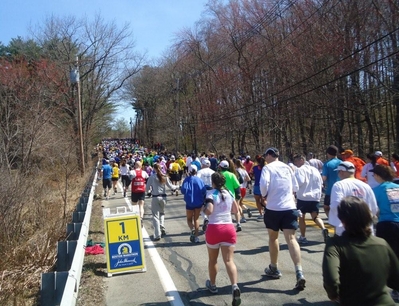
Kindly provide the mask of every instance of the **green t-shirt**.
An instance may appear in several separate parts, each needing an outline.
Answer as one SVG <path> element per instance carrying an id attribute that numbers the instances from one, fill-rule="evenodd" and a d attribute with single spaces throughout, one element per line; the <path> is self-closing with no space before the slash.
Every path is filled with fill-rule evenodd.
<path id="1" fill-rule="evenodd" d="M 236 199 L 236 194 L 235 190 L 239 188 L 240 186 L 240 184 L 236 176 L 232 173 L 227 170 L 222 170 L 221 174 L 225 177 L 226 181 L 225 185 L 226 187 L 234 196 Z"/>

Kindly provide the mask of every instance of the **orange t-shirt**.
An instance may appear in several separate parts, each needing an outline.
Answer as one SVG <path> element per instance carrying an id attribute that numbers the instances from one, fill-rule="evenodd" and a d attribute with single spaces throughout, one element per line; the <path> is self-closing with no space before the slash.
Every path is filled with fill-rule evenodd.
<path id="1" fill-rule="evenodd" d="M 380 165 L 384 165 L 389 167 L 390 166 L 388 161 L 382 157 L 377 157 L 376 162 L 376 163 Z"/>
<path id="2" fill-rule="evenodd" d="M 361 175 L 361 174 L 363 167 L 366 163 L 361 158 L 353 156 L 351 156 L 345 159 L 345 161 L 348 161 L 352 163 L 355 167 L 355 178 L 359 179 L 363 181 L 365 181 L 365 180 Z"/>

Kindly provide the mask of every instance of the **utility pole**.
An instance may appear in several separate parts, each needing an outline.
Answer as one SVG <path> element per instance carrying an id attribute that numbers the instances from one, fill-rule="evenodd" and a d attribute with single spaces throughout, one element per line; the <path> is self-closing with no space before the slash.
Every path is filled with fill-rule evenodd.
<path id="1" fill-rule="evenodd" d="M 130 117 L 130 137 L 132 141 L 133 139 L 133 119 L 134 118 Z"/>
<path id="2" fill-rule="evenodd" d="M 80 166 L 81 175 L 83 176 L 85 172 L 85 166 L 84 149 L 83 142 L 82 121 L 82 109 L 81 102 L 79 72 L 79 63 L 78 56 L 76 56 L 75 69 L 73 69 L 70 73 L 70 78 L 72 85 L 76 84 L 77 88 L 78 106 L 78 124 L 79 142 L 80 164 L 79 162 Z"/>
<path id="3" fill-rule="evenodd" d="M 176 99 L 176 111 L 175 109 L 176 116 L 176 155 L 179 151 L 179 147 L 180 129 L 180 111 L 179 96 L 179 92 L 180 90 L 179 85 L 180 87 L 179 80 L 180 82 L 179 78 L 177 78 L 177 82 Z"/>

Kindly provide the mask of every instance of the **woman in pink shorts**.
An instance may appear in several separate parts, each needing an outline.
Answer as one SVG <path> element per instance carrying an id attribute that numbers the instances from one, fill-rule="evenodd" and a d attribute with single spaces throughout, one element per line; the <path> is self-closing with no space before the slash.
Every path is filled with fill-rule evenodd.
<path id="1" fill-rule="evenodd" d="M 241 305 L 240 290 L 237 284 L 238 279 L 236 266 L 233 259 L 234 255 L 234 250 L 236 242 L 236 232 L 231 215 L 238 212 L 238 205 L 233 196 L 224 186 L 226 181 L 222 174 L 216 172 L 211 175 L 213 189 L 207 193 L 203 210 L 208 217 L 209 222 L 205 236 L 208 252 L 208 268 L 209 278 L 206 282 L 206 286 L 210 292 L 215 294 L 219 291 L 216 286 L 216 276 L 218 271 L 217 262 L 220 249 L 232 287 L 232 296 L 233 300 L 232 305 L 236 306 Z"/>

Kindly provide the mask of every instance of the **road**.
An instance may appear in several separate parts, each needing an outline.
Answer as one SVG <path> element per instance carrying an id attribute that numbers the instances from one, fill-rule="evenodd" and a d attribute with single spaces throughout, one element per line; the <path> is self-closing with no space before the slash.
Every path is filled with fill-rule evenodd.
<path id="1" fill-rule="evenodd" d="M 158 242 L 152 242 L 149 236 L 154 233 L 151 225 L 150 198 L 146 198 L 143 234 L 145 249 L 146 272 L 139 272 L 119 274 L 106 278 L 107 289 L 106 296 L 106 304 L 114 306 L 125 305 L 171 305 L 175 306 L 190 305 L 231 305 L 231 288 L 221 255 L 219 259 L 219 272 L 217 277 L 218 295 L 212 295 L 205 287 L 205 282 L 208 278 L 207 267 L 207 251 L 203 235 L 199 236 L 202 243 L 194 244 L 189 241 L 189 232 L 185 216 L 185 206 L 182 195 L 177 196 L 168 196 L 165 222 L 167 235 Z M 322 285 L 321 265 L 324 246 L 321 230 L 309 220 L 306 235 L 309 243 L 301 246 L 302 264 L 307 283 L 304 291 L 299 292 L 293 289 L 295 282 L 295 276 L 294 267 L 282 234 L 280 236 L 279 268 L 283 275 L 281 279 L 276 280 L 267 278 L 264 273 L 264 269 L 269 265 L 268 243 L 268 235 L 263 222 L 256 221 L 257 213 L 254 200 L 252 195 L 247 195 L 246 203 L 251 206 L 254 214 L 253 218 L 247 218 L 247 223 L 242 224 L 243 231 L 238 233 L 238 238 L 234 258 L 238 271 L 239 286 L 242 292 L 242 305 L 335 305 L 328 300 Z M 108 200 L 103 200 L 102 205 L 112 210 L 116 207 L 127 206 L 127 202 L 120 192 Z M 320 216 L 326 221 L 326 215 L 321 211 Z"/>

